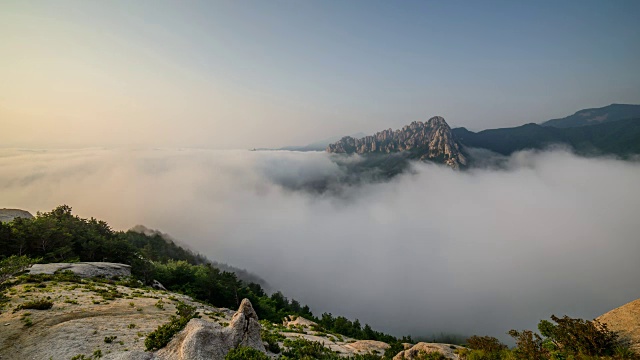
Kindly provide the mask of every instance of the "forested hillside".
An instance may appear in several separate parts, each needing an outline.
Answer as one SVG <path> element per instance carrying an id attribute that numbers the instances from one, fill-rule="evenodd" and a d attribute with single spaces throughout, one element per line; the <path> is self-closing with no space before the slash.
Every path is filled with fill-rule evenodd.
<path id="1" fill-rule="evenodd" d="M 63 204 L 49 212 L 39 213 L 32 219 L 17 218 L 10 222 L 0 224 L 0 260 L 14 255 L 31 257 L 42 263 L 51 262 L 101 261 L 130 264 L 134 277 L 149 285 L 153 279 L 160 281 L 168 290 L 185 294 L 215 306 L 236 309 L 244 297 L 250 299 L 259 317 L 278 324 L 287 315 L 299 315 L 316 322 L 328 331 L 359 339 L 379 340 L 387 342 L 398 341 L 395 337 L 374 330 L 368 325 L 362 326 L 358 320 L 353 321 L 341 316 L 335 317 L 328 312 L 318 317 L 314 316 L 309 307 L 293 299 L 289 299 L 279 292 L 268 295 L 260 284 L 242 282 L 235 273 L 221 270 L 215 267 L 209 259 L 179 246 L 157 233 L 146 234 L 134 231 L 114 231 L 106 222 L 92 218 L 84 219 L 72 214 L 72 208 Z"/>

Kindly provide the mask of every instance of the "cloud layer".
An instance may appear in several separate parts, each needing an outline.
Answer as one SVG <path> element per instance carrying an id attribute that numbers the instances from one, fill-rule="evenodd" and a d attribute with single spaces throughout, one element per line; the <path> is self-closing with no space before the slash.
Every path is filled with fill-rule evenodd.
<path id="1" fill-rule="evenodd" d="M 538 320 L 553 314 L 591 318 L 639 297 L 640 211 L 640 164 L 605 158 L 582 159 L 562 150 L 518 153 L 502 161 L 502 167 L 461 172 L 430 164 L 413 164 L 413 174 L 402 175 L 389 182 L 344 187 L 340 196 L 288 190 L 292 187 L 343 172 L 325 153 L 261 152 L 193 150 L 96 150 L 62 151 L 0 150 L 0 206 L 45 212 L 62 203 L 72 206 L 78 216 L 102 218 L 120 230 L 140 224 L 166 232 L 207 256 L 259 274 L 275 288 L 311 306 L 316 313 L 330 311 L 396 334 L 430 335 L 439 331 L 503 336 L 511 328 L 533 328 Z"/>

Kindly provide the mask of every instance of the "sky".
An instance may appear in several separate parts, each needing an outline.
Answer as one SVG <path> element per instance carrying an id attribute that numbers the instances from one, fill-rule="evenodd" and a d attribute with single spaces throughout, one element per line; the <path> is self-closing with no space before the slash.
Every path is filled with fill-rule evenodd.
<path id="1" fill-rule="evenodd" d="M 399 335 L 428 336 L 442 332 L 496 336 L 506 341 L 508 329 L 536 329 L 537 322 L 554 314 L 590 319 L 640 297 L 640 251 L 638 214 L 640 210 L 640 162 L 603 157 L 593 158 L 578 157 L 563 149 L 519 152 L 503 159 L 501 168 L 482 167 L 459 172 L 436 164 L 414 163 L 414 170 L 388 182 L 345 185 L 342 192 L 321 194 L 289 189 L 286 184 L 339 175 L 343 170 L 324 152 L 300 152 L 191 149 L 119 149 L 38 150 L 0 149 L 0 207 L 22 208 L 36 214 L 67 203 L 79 217 L 106 220 L 115 230 L 125 230 L 139 224 L 161 231 L 212 259 L 245 269 L 268 281 L 270 288 L 309 305 L 316 315 L 328 312 L 369 323 L 376 329 Z"/>
<path id="2" fill-rule="evenodd" d="M 640 26 L 637 21 L 639 1 L 401 1 L 85 1 L 43 1 L 9 0 L 0 2 L 0 146 L 30 148 L 133 147 L 176 147 L 235 149 L 307 144 L 327 137 L 392 128 L 440 114 L 453 126 L 464 126 L 473 130 L 513 126 L 567 116 L 581 109 L 617 103 L 640 103 Z"/>

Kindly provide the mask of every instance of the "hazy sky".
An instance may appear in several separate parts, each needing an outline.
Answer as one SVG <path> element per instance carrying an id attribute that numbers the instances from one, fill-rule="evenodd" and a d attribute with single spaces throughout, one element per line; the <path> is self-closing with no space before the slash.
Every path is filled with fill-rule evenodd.
<path id="1" fill-rule="evenodd" d="M 515 125 L 569 115 L 582 108 L 603 106 L 612 103 L 640 103 L 640 1 L 620 1 L 371 1 L 49 1 L 4 0 L 0 4 L 0 144 L 5 147 L 135 146 L 241 148 L 303 144 L 330 136 L 380 130 L 440 114 L 451 124 L 476 129 Z"/>

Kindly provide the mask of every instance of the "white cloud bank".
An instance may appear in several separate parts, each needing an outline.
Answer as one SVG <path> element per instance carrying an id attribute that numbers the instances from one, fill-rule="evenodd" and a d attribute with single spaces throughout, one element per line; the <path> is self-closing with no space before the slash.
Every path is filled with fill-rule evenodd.
<path id="1" fill-rule="evenodd" d="M 538 320 L 554 314 L 591 318 L 640 296 L 640 189 L 640 164 L 603 158 L 582 159 L 562 150 L 518 153 L 508 159 L 506 169 L 459 172 L 435 165 L 415 164 L 416 174 L 401 176 L 388 183 L 366 184 L 344 190 L 350 196 L 316 195 L 300 191 L 288 191 L 278 184 L 301 183 L 341 171 L 324 153 L 259 152 L 253 151 L 161 150 L 0 151 L 0 206 L 47 211 L 62 203 L 72 206 L 76 214 L 106 220 L 117 229 L 126 229 L 139 223 L 168 233 L 211 258 L 253 271 L 286 294 L 310 305 L 317 314 L 328 311 L 366 322 L 377 328 L 399 334 L 429 335 L 439 331 L 502 335 L 511 328 L 533 328 Z"/>

